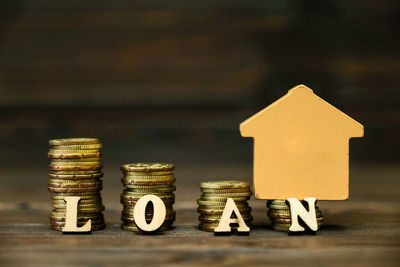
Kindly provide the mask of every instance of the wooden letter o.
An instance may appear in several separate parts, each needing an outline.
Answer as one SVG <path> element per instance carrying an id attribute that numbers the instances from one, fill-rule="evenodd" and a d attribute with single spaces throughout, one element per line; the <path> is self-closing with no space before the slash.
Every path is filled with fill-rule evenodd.
<path id="1" fill-rule="evenodd" d="M 134 208 L 134 220 L 137 227 L 144 231 L 149 232 L 154 231 L 161 227 L 165 220 L 166 214 L 166 208 L 164 203 L 158 196 L 154 195 L 145 195 L 138 200 Z M 146 208 L 149 202 L 152 202 L 153 206 L 153 216 L 152 221 L 148 224 L 146 221 L 146 215 L 145 217 Z"/>

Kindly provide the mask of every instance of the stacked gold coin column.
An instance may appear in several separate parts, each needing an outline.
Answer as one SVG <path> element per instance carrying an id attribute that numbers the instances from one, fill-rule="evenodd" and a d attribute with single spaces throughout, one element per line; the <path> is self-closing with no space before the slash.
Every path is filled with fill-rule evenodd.
<path id="1" fill-rule="evenodd" d="M 240 181 L 216 181 L 214 182 L 204 182 L 200 184 L 202 194 L 198 201 L 198 213 L 200 213 L 199 220 L 200 222 L 199 229 L 205 231 L 213 232 L 218 225 L 228 198 L 232 198 L 237 206 L 245 223 L 250 227 L 253 218 L 251 215 L 251 209 L 247 202 L 252 194 L 249 183 Z"/>
<path id="2" fill-rule="evenodd" d="M 51 160 L 49 167 L 49 178 L 48 188 L 51 193 L 53 209 L 50 215 L 50 220 L 51 228 L 55 230 L 61 231 L 65 224 L 66 208 L 64 197 L 69 196 L 78 196 L 81 198 L 78 205 L 77 227 L 82 226 L 91 218 L 91 230 L 100 230 L 105 228 L 105 224 L 103 214 L 104 209 L 100 192 L 102 189 L 102 181 L 100 178 L 104 175 L 101 171 L 102 167 L 101 160 L 101 149 L 102 145 L 97 138 L 72 138 L 70 139 L 57 139 L 48 141 L 51 146 L 48 156 Z"/>
<path id="3" fill-rule="evenodd" d="M 121 217 L 122 223 L 121 228 L 124 230 L 139 232 L 140 230 L 135 223 L 133 214 L 135 205 L 140 198 L 146 195 L 156 195 L 164 202 L 166 209 L 166 217 L 164 222 L 158 230 L 163 231 L 171 229 L 172 225 L 175 220 L 175 213 L 173 206 L 175 200 L 175 196 L 174 192 L 176 188 L 174 185 L 175 179 L 174 174 L 173 176 L 174 165 L 170 164 L 156 163 L 133 163 L 120 166 L 124 176 L 121 180 L 125 188 L 121 196 L 121 204 L 123 204 L 122 216 Z M 149 224 L 152 219 L 154 210 L 150 203 L 146 208 L 146 220 Z"/>
<path id="4" fill-rule="evenodd" d="M 279 231 L 283 231 L 288 232 L 291 224 L 291 219 L 290 210 L 289 206 L 285 202 L 285 200 L 268 200 L 267 203 L 267 207 L 268 209 L 267 214 L 271 222 L 272 229 Z M 323 225 L 324 218 L 320 210 L 317 206 L 315 207 L 318 226 L 319 228 Z M 307 202 L 302 201 L 303 204 Z"/>

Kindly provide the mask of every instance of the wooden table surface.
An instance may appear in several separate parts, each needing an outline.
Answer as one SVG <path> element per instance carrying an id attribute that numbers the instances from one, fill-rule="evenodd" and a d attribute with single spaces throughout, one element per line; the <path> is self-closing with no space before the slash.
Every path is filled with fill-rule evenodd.
<path id="1" fill-rule="evenodd" d="M 83 235 L 66 235 L 49 229 L 48 216 L 51 206 L 47 184 L 46 166 L 36 166 L 20 168 L 1 167 L 0 194 L 0 262 L 2 266 L 119 266 L 123 264 L 140 266 L 167 265 L 199 266 L 204 265 L 215 266 L 293 265 L 385 265 L 400 266 L 400 166 L 385 164 L 351 164 L 350 201 L 322 201 L 318 204 L 326 218 L 325 226 L 315 235 L 289 236 L 285 233 L 271 230 L 266 216 L 265 201 L 252 199 L 250 203 L 252 207 L 255 220 L 254 227 L 249 236 L 218 236 L 197 230 L 196 199 L 200 196 L 198 183 L 203 180 L 215 177 L 227 177 L 234 178 L 251 177 L 251 166 L 247 164 L 219 164 L 196 166 L 181 164 L 176 167 L 177 184 L 176 201 L 177 219 L 173 230 L 157 235 L 142 235 L 120 230 L 120 209 L 119 198 L 122 188 L 118 166 L 106 166 L 105 171 L 103 197 L 106 208 L 105 214 L 107 227 L 104 231 L 98 231 Z"/>

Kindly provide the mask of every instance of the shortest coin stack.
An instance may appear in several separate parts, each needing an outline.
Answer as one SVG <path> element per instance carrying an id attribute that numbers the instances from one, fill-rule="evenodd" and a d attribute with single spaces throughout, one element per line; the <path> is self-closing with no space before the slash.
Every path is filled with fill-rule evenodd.
<path id="1" fill-rule="evenodd" d="M 122 223 L 121 228 L 125 230 L 137 232 L 141 231 L 134 222 L 134 208 L 138 200 L 145 195 L 156 195 L 164 202 L 166 209 L 166 217 L 164 222 L 158 231 L 163 231 L 171 229 L 172 225 L 175 220 L 175 213 L 173 206 L 175 199 L 175 193 L 176 187 L 174 186 L 175 178 L 173 174 L 174 165 L 170 164 L 156 163 L 133 163 L 120 166 L 124 176 L 121 180 L 125 188 L 125 189 L 121 195 L 121 204 L 123 204 L 123 208 L 121 217 Z M 149 224 L 153 217 L 153 208 L 151 203 L 146 208 L 146 220 Z"/>
<path id="2" fill-rule="evenodd" d="M 199 229 L 204 231 L 213 232 L 218 225 L 228 198 L 232 198 L 237 206 L 237 207 L 240 212 L 243 219 L 249 227 L 253 219 L 251 215 L 251 209 L 247 202 L 252 194 L 249 183 L 240 181 L 214 181 L 212 182 L 204 182 L 200 184 L 202 194 L 199 200 L 197 202 L 198 204 L 199 222 L 200 220 Z"/>
<path id="3" fill-rule="evenodd" d="M 267 203 L 267 207 L 268 209 L 267 214 L 271 222 L 271 226 L 273 230 L 282 231 L 288 232 L 291 224 L 290 208 L 285 202 L 285 200 L 269 200 Z M 318 226 L 320 229 L 323 223 L 324 218 L 320 210 L 317 206 L 315 207 Z"/>
<path id="4" fill-rule="evenodd" d="M 69 196 L 79 196 L 80 200 L 78 206 L 77 226 L 82 226 L 91 218 L 91 230 L 100 230 L 105 228 L 103 213 L 104 209 L 100 192 L 102 189 L 102 181 L 100 178 L 104 175 L 101 171 L 102 167 L 101 160 L 101 149 L 102 145 L 97 138 L 71 138 L 69 139 L 57 139 L 49 141 L 51 148 L 47 156 L 52 160 L 49 166 L 49 178 L 48 188 L 51 193 L 53 209 L 50 215 L 50 222 L 52 229 L 61 231 L 65 224 L 66 208 L 64 197 Z"/>

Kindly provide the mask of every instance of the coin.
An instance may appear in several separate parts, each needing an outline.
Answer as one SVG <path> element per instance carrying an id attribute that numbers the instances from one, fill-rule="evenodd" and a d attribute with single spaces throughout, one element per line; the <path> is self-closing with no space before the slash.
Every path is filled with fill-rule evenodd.
<path id="1" fill-rule="evenodd" d="M 267 214 L 271 222 L 271 229 L 279 231 L 288 231 L 291 224 L 290 208 L 289 207 L 284 200 L 269 200 L 266 205 L 268 209 Z M 317 223 L 319 227 L 324 223 L 324 218 L 320 209 L 316 206 L 315 208 Z"/>
<path id="2" fill-rule="evenodd" d="M 52 165 L 52 164 L 48 166 L 49 170 L 56 171 L 81 171 L 94 170 L 98 171 L 98 170 L 102 169 L 103 166 L 101 164 L 91 165 Z"/>
<path id="3" fill-rule="evenodd" d="M 238 193 L 249 192 L 249 189 L 247 188 L 240 188 L 222 189 L 217 189 L 203 188 L 200 190 L 204 193 Z"/>
<path id="4" fill-rule="evenodd" d="M 223 197 L 205 196 L 201 196 L 201 200 L 208 201 L 222 202 L 226 203 L 228 197 Z M 237 197 L 229 197 L 232 198 L 235 202 L 237 201 L 241 202 L 246 201 L 250 199 L 250 196 L 240 197 L 241 196 Z"/>
<path id="5" fill-rule="evenodd" d="M 48 153 L 48 157 L 52 159 L 73 159 L 90 158 L 99 157 L 101 156 L 101 152 L 94 152 L 86 150 L 85 151 L 79 152 L 74 152 L 76 153 L 71 152 L 67 153 L 63 153 L 62 151 L 58 151 L 54 153 L 50 152 Z"/>
<path id="6" fill-rule="evenodd" d="M 121 169 L 122 171 L 133 172 L 139 172 L 139 171 L 143 172 L 147 172 L 166 171 L 170 171 L 174 169 L 174 165 L 173 164 L 163 163 L 133 163 L 129 164 L 121 165 Z"/>
<path id="7" fill-rule="evenodd" d="M 124 175 L 129 176 L 158 176 L 167 175 L 171 175 L 173 174 L 173 170 L 168 170 L 170 171 L 123 171 Z"/>
<path id="8" fill-rule="evenodd" d="M 105 229 L 105 224 L 101 224 L 103 225 L 92 225 L 91 227 L 91 231 L 101 230 Z M 51 228 L 54 230 L 58 231 L 62 231 L 64 227 L 65 226 L 58 225 L 60 226 L 51 225 Z M 79 225 L 78 223 L 78 226 L 82 226 L 85 224 Z"/>
<path id="9" fill-rule="evenodd" d="M 175 212 L 173 209 L 175 198 L 174 192 L 177 188 L 172 184 L 175 182 L 175 178 L 173 174 L 174 165 L 162 163 L 133 163 L 129 164 L 121 165 L 121 169 L 124 175 L 121 181 L 125 188 L 121 196 L 120 201 L 123 205 L 123 209 L 121 213 L 122 227 L 123 229 L 133 231 L 139 231 L 139 230 L 134 223 L 133 214 L 134 208 L 137 202 L 142 197 L 146 195 L 156 195 L 163 201 L 166 209 L 166 217 L 163 225 L 158 231 L 168 230 L 175 219 Z M 154 209 L 152 205 L 147 205 L 145 212 L 146 220 L 152 220 Z"/>
<path id="10" fill-rule="evenodd" d="M 83 199 L 85 200 L 80 200 L 78 205 L 97 204 L 102 200 L 100 199 Z M 66 206 L 66 202 L 63 200 L 54 200 L 54 198 L 52 202 L 53 206 L 53 207 L 62 206 Z"/>
<path id="11" fill-rule="evenodd" d="M 50 173 L 58 175 L 94 175 L 99 173 L 99 170 L 57 170 L 59 171 L 52 170 Z"/>
<path id="12" fill-rule="evenodd" d="M 103 173 L 101 172 L 95 172 L 97 173 L 85 174 L 66 174 L 50 173 L 48 174 L 50 178 L 59 179 L 82 179 L 95 178 L 99 178 L 103 177 Z"/>
<path id="13" fill-rule="evenodd" d="M 218 224 L 212 224 L 204 223 L 200 223 L 199 225 L 199 229 L 203 231 L 211 232 L 215 232 L 215 230 L 218 226 Z M 232 230 L 237 230 L 238 227 L 233 225 L 231 225 Z M 248 225 L 249 227 L 252 225 Z"/>
<path id="14" fill-rule="evenodd" d="M 237 193 L 238 192 L 233 193 L 229 193 L 213 192 L 204 192 L 202 195 L 202 197 L 224 197 L 228 198 L 241 197 L 249 197 L 253 194 L 252 193 L 251 191 L 247 192 L 243 192 Z"/>
<path id="15" fill-rule="evenodd" d="M 48 187 L 48 188 L 50 192 L 59 193 L 77 193 L 92 192 L 96 192 L 102 190 L 102 186 L 98 186 L 99 187 L 76 188 L 68 188 L 52 187 Z"/>
<path id="16" fill-rule="evenodd" d="M 70 158 L 59 158 L 53 159 L 52 158 L 51 163 L 57 164 L 55 163 L 72 163 L 70 164 L 76 163 L 93 162 L 101 162 L 102 159 L 100 155 L 99 157 L 95 157 L 77 158 L 78 159 Z"/>
<path id="17" fill-rule="evenodd" d="M 252 194 L 249 182 L 239 181 L 227 180 L 225 181 L 218 181 L 204 182 L 200 183 L 200 188 L 202 192 L 201 197 L 197 201 L 198 206 L 197 211 L 200 214 L 199 219 L 200 220 L 199 229 L 205 231 L 214 232 L 214 229 L 218 226 L 228 198 L 232 198 L 242 217 L 246 224 L 250 224 L 254 218 L 251 215 L 251 209 L 247 202 Z M 238 228 L 235 225 L 231 225 L 232 229 Z"/>
<path id="18" fill-rule="evenodd" d="M 219 190 L 228 189 L 244 189 L 249 192 L 249 188 L 250 186 L 248 182 L 236 181 L 212 181 L 210 182 L 204 182 L 200 183 L 200 188 L 201 188 L 203 192 L 207 192 L 203 190 L 206 189 L 215 189 Z"/>
<path id="19" fill-rule="evenodd" d="M 71 145 L 73 144 L 67 145 L 54 145 L 53 144 L 52 149 L 57 150 L 91 150 L 95 149 L 98 150 L 103 147 L 101 143 L 95 143 L 93 144 L 77 144 Z"/>
<path id="20" fill-rule="evenodd" d="M 288 214 L 284 214 L 271 212 L 269 211 L 267 214 L 270 218 L 275 219 L 275 218 L 278 219 L 284 219 L 291 218 L 290 213 L 290 211 Z M 322 215 L 322 213 L 320 212 L 316 212 L 316 217 L 321 217 Z"/>
<path id="21" fill-rule="evenodd" d="M 92 144 L 96 144 L 100 142 L 98 138 L 69 138 L 67 139 L 54 139 L 49 141 L 49 143 L 51 146 L 64 145 L 79 145 Z"/>
<path id="22" fill-rule="evenodd" d="M 82 188 L 100 187 L 102 186 L 102 182 L 101 180 L 88 182 L 85 181 L 85 182 L 79 180 L 75 183 L 65 183 L 55 182 L 55 181 L 50 179 L 49 184 L 48 182 L 49 187 L 54 188 L 77 188 L 75 189 Z M 64 180 L 67 181 L 71 181 L 69 180 Z"/>
<path id="23" fill-rule="evenodd" d="M 122 224 L 121 227 L 122 230 L 138 232 L 144 232 L 141 229 L 135 226 L 133 226 Z M 171 229 L 172 227 L 172 225 L 166 225 L 168 226 L 163 226 L 156 231 L 166 231 Z"/>
<path id="24" fill-rule="evenodd" d="M 223 209 L 218 209 L 202 208 L 198 208 L 197 211 L 198 213 L 205 214 L 221 214 L 223 213 Z M 249 207 L 242 209 L 241 209 L 238 207 L 239 212 L 242 214 L 246 214 L 251 212 L 251 208 Z"/>
<path id="25" fill-rule="evenodd" d="M 77 208 L 79 213 L 79 211 L 102 211 L 106 208 L 102 205 L 97 203 L 80 203 Z M 58 210 L 56 211 L 62 212 L 62 210 L 66 210 L 66 204 L 64 203 L 53 203 L 53 209 Z"/>
<path id="26" fill-rule="evenodd" d="M 216 206 L 224 208 L 226 204 L 226 201 L 210 201 L 199 199 L 198 198 L 197 202 L 199 206 Z M 245 202 L 247 205 L 247 202 L 240 201 L 236 201 L 235 204 L 238 206 L 243 206 Z"/>
<path id="27" fill-rule="evenodd" d="M 220 219 L 220 216 L 219 218 L 204 216 L 205 215 L 200 215 L 199 217 L 199 221 L 206 223 L 219 223 Z M 253 216 L 249 216 L 245 217 L 242 217 L 242 218 L 246 224 L 249 223 L 251 223 L 253 219 Z"/>

